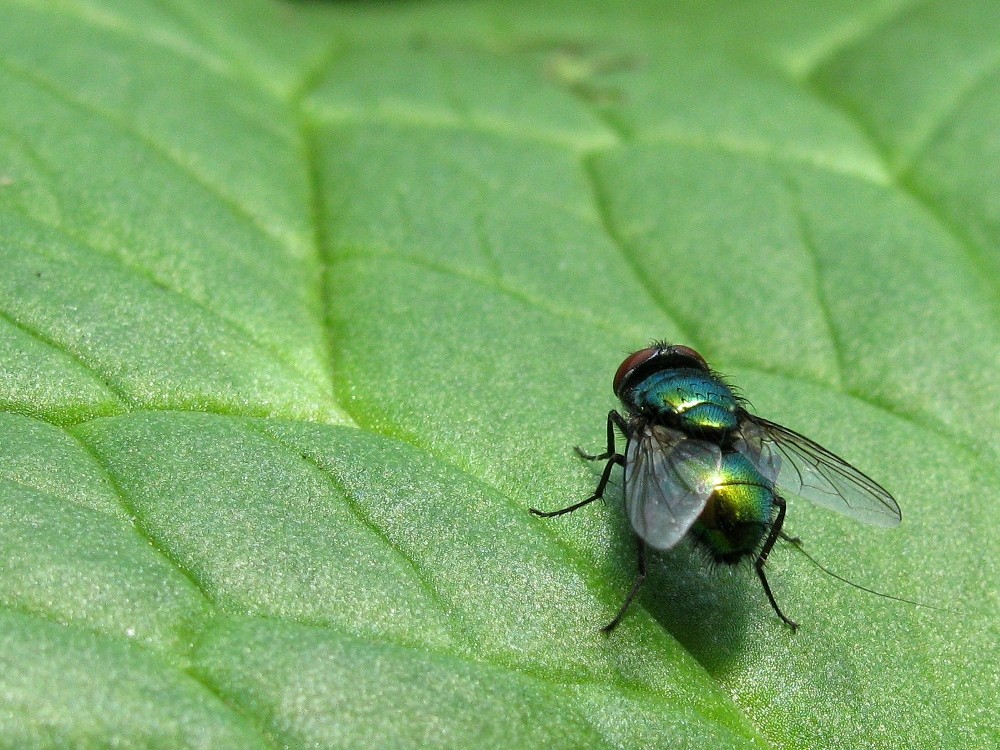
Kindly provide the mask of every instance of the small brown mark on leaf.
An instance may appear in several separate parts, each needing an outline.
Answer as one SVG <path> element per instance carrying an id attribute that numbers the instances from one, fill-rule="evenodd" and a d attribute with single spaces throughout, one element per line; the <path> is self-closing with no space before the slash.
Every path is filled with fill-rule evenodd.
<path id="1" fill-rule="evenodd" d="M 562 45 L 551 49 L 545 61 L 544 72 L 547 77 L 581 97 L 597 105 L 622 104 L 627 97 L 619 87 L 600 79 L 615 73 L 621 73 L 634 70 L 640 66 L 640 61 L 633 56 L 616 53 L 598 52 L 583 44 L 576 43 Z"/>

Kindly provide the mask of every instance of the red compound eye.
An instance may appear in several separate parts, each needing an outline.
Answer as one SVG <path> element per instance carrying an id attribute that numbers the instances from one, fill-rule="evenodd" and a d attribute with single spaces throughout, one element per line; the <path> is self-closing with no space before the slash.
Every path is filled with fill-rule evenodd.
<path id="1" fill-rule="evenodd" d="M 701 364 L 706 369 L 708 368 L 706 361 L 699 352 L 689 347 L 681 345 L 677 345 L 670 348 L 673 354 L 690 358 Z"/>
<path id="2" fill-rule="evenodd" d="M 629 355 L 621 364 L 614 377 L 613 386 L 615 394 L 620 396 L 620 389 L 626 376 L 637 367 L 657 355 L 663 350 L 659 347 L 649 347 Z"/>
<path id="3" fill-rule="evenodd" d="M 661 367 L 694 367 L 708 371 L 708 366 L 704 358 L 695 350 L 687 346 L 659 344 L 633 353 L 622 362 L 615 375 L 613 384 L 615 394 L 621 398 L 623 390 L 630 375 L 638 368 L 655 358 L 662 358 Z"/>

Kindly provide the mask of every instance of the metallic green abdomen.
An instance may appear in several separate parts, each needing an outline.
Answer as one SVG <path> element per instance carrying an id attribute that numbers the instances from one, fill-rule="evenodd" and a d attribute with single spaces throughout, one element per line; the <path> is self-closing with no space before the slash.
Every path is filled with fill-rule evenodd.
<path id="1" fill-rule="evenodd" d="M 694 369 L 670 369 L 654 373 L 635 386 L 631 396 L 637 406 L 644 410 L 671 417 L 680 429 L 697 433 L 734 430 L 737 426 L 737 401 L 731 390 L 720 380 L 709 373 Z"/>
<path id="2" fill-rule="evenodd" d="M 753 552 L 762 544 L 772 519 L 774 495 L 772 486 L 745 456 L 737 452 L 728 452 L 723 454 L 718 482 L 704 509 L 691 529 L 696 538 L 704 544 L 718 561 L 732 563 Z"/>

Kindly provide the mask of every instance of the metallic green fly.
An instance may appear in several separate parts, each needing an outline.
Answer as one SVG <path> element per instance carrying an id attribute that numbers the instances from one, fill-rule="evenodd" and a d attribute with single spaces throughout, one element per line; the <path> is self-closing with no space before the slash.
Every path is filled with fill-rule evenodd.
<path id="1" fill-rule="evenodd" d="M 750 557 L 773 610 L 793 630 L 798 627 L 778 606 L 764 571 L 766 560 L 782 531 L 787 506 L 779 491 L 785 491 L 874 526 L 893 527 L 901 521 L 900 508 L 887 490 L 848 463 L 802 435 L 748 412 L 746 404 L 696 350 L 683 346 L 658 343 L 626 357 L 614 377 L 614 390 L 628 416 L 612 410 L 607 417 L 607 450 L 599 455 L 579 454 L 587 460 L 607 461 L 594 495 L 571 506 L 550 513 L 531 508 L 533 514 L 549 518 L 571 512 L 602 497 L 615 464 L 624 467 L 624 492 L 627 512 L 638 543 L 638 575 L 618 614 L 603 630 L 610 631 L 619 624 L 647 575 L 646 546 L 667 551 L 687 535 L 718 563 L 734 565 Z M 625 453 L 616 452 L 615 428 L 626 438 Z"/>

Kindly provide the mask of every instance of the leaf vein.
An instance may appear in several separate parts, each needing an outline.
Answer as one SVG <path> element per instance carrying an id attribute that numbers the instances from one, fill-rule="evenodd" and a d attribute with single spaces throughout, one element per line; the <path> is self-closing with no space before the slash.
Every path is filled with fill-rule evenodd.
<path id="1" fill-rule="evenodd" d="M 962 107 L 967 102 L 1000 71 L 1000 49 L 986 60 L 974 76 L 945 100 L 939 110 L 937 117 L 924 128 L 924 133 L 905 160 L 896 165 L 897 178 L 904 182 L 921 158 L 933 145 L 938 136 L 944 132 L 959 114 Z"/>
<path id="2" fill-rule="evenodd" d="M 619 336 L 640 336 L 648 335 L 648 329 L 626 324 L 612 324 L 584 309 L 568 308 L 555 304 L 549 300 L 536 297 L 502 280 L 436 262 L 416 256 L 399 254 L 388 251 L 355 251 L 340 252 L 330 256 L 329 263 L 331 267 L 336 264 L 357 259 L 365 260 L 385 258 L 402 263 L 406 263 L 430 272 L 452 277 L 481 286 L 514 299 L 529 307 L 565 320 L 578 324 L 582 321 L 600 330 L 611 332 Z"/>
<path id="3" fill-rule="evenodd" d="M 146 526 L 145 523 L 107 463 L 97 450 L 82 438 L 74 428 L 65 430 L 93 461 L 105 477 L 123 509 L 133 521 L 135 530 L 150 546 L 155 551 L 183 577 L 212 605 L 216 604 L 209 593 L 208 586 L 183 566 L 180 562 L 155 536 Z"/>
<path id="4" fill-rule="evenodd" d="M 292 445 L 247 421 L 243 424 L 249 430 L 284 450 L 294 454 L 322 476 L 338 495 L 342 496 L 351 515 L 412 571 L 414 577 L 428 596 L 439 608 L 442 613 L 448 613 L 450 606 L 431 581 L 423 572 L 419 564 L 399 545 L 393 541 L 386 531 L 375 523 L 332 471 L 324 467 L 314 458 L 297 449 Z M 466 640 L 473 643 L 466 632 Z"/>
<path id="5" fill-rule="evenodd" d="M 21 321 L 15 318 L 9 313 L 0 309 L 0 318 L 12 326 L 23 332 L 32 338 L 63 355 L 93 377 L 95 381 L 104 387 L 119 403 L 123 408 L 136 404 L 135 399 L 131 396 L 120 386 L 111 382 L 108 378 L 86 362 L 83 358 L 44 334 Z"/>
<path id="6" fill-rule="evenodd" d="M 250 346 L 269 358 L 288 372 L 304 379 L 315 387 L 324 396 L 329 390 L 329 383 L 316 383 L 282 352 L 253 334 L 242 322 L 210 307 L 205 303 L 160 279 L 150 269 L 128 261 L 122 256 L 109 252 L 62 226 L 58 226 L 31 216 L 24 215 L 26 219 L 59 234 L 97 256 L 101 257 L 116 264 L 123 270 L 182 302 L 195 308 L 224 327 L 230 329 Z M 48 341 L 40 334 L 34 334 L 41 340 L 68 354 L 69 350 Z M 129 396 L 129 402 L 134 403 L 134 399 Z M 90 368 L 97 376 L 97 371 Z"/>
<path id="7" fill-rule="evenodd" d="M 459 664 L 467 668 L 488 667 L 542 686 L 554 686 L 568 691 L 577 688 L 613 689 L 616 694 L 639 703 L 652 703 L 663 707 L 669 711 L 677 711 L 678 705 L 670 696 L 643 685 L 637 686 L 617 681 L 581 678 L 567 679 L 562 674 L 556 675 L 527 668 L 518 664 L 492 658 L 471 658 L 469 653 L 445 651 L 437 647 L 417 646 L 407 642 L 399 642 L 383 638 L 376 639 L 362 638 L 352 633 L 346 633 L 335 626 L 323 623 L 301 623 L 283 618 L 254 614 L 240 617 L 244 621 L 291 625 L 322 631 L 341 641 L 358 642 L 369 647 L 388 647 L 414 653 L 415 657 Z M 735 728 L 698 709 L 686 709 L 711 725 L 721 727 L 727 731 L 736 732 Z M 584 715 L 580 717 L 589 726 L 595 726 Z M 226 617 L 216 617 L 215 621 L 224 621 Z M 210 623 L 204 630 L 212 629 Z"/>
<path id="8" fill-rule="evenodd" d="M 604 191 L 595 163 L 596 155 L 583 158 L 581 165 L 591 187 L 595 207 L 606 235 L 618 251 L 620 256 L 635 278 L 638 284 L 661 311 L 674 325 L 685 340 L 694 346 L 698 346 L 698 340 L 681 314 L 671 308 L 660 289 L 643 269 L 629 245 L 620 235 L 615 227 L 608 198 Z"/>
<path id="9" fill-rule="evenodd" d="M 478 116 L 462 119 L 446 113 L 431 112 L 421 113 L 396 111 L 389 113 L 357 111 L 352 109 L 326 110 L 316 106 L 312 113 L 316 120 L 324 124 L 346 123 L 378 126 L 387 123 L 398 126 L 418 127 L 445 132 L 471 132 L 520 142 L 561 147 L 575 153 L 616 144 L 609 138 L 604 138 L 594 135 L 581 135 L 534 129 L 523 123 L 516 122 L 506 125 L 496 120 Z"/>
<path id="10" fill-rule="evenodd" d="M 1 63 L 8 72 L 45 91 L 66 105 L 103 121 L 144 146 L 151 152 L 166 161 L 233 213 L 279 247 L 286 248 L 283 239 L 262 221 L 249 207 L 225 192 L 207 176 L 173 150 L 142 131 L 137 125 L 74 95 L 50 79 L 36 72 L 29 70 L 7 58 L 3 58 Z"/>
<path id="11" fill-rule="evenodd" d="M 815 56 L 808 67 L 802 71 L 802 78 L 808 78 L 815 71 L 852 47 L 862 44 L 867 39 L 882 31 L 887 30 L 894 25 L 906 20 L 921 8 L 931 5 L 935 0 L 917 0 L 913 2 L 889 2 L 886 7 L 886 14 L 872 16 L 866 24 L 863 16 L 840 32 L 832 43 L 828 44 L 821 54 Z"/>
<path id="12" fill-rule="evenodd" d="M 827 332 L 834 358 L 836 383 L 842 387 L 844 383 L 844 370 L 842 344 L 839 338 L 832 313 L 823 287 L 819 253 L 805 214 L 797 187 L 787 174 L 781 174 L 785 190 L 789 197 L 799 240 L 811 265 L 814 292 L 818 309 Z"/>
<path id="13" fill-rule="evenodd" d="M 63 2 L 58 4 L 58 12 L 64 16 L 70 16 L 85 26 L 95 30 L 111 31 L 139 45 L 152 45 L 210 69 L 220 71 L 219 60 L 205 54 L 196 47 L 177 42 L 176 37 L 145 32 L 144 28 L 136 26 L 124 18 L 105 8 L 98 10 L 94 7 L 76 2 Z M 46 1 L 30 0 L 8 0 L 50 15 L 53 11 L 52 4 Z"/>

